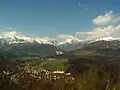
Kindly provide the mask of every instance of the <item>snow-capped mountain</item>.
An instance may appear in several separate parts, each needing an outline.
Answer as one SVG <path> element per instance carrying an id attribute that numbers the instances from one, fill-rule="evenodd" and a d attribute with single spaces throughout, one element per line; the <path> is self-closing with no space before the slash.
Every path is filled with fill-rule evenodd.
<path id="1" fill-rule="evenodd" d="M 99 38 L 94 41 L 101 41 L 102 40 L 107 41 L 120 40 L 119 36 L 118 38 L 108 37 L 101 37 L 103 38 Z"/>
<path id="2" fill-rule="evenodd" d="M 60 41 L 56 39 L 46 38 L 32 37 L 21 35 L 15 35 L 13 36 L 0 36 L 0 43 L 1 45 L 8 44 L 23 44 L 25 43 L 34 44 L 38 43 L 36 44 L 48 44 L 53 45 L 67 51 L 79 49 L 88 44 L 93 43 L 99 41 L 112 41 L 116 40 L 120 41 L 120 40 L 119 36 L 118 38 L 108 37 L 103 37 L 95 39 L 90 39 L 80 40 L 79 36 L 78 38 L 71 39 L 73 38 L 68 38 L 63 41 Z"/>
<path id="3" fill-rule="evenodd" d="M 16 44 L 23 43 L 33 43 L 46 44 L 56 45 L 58 43 L 54 40 L 46 39 L 36 38 L 25 36 L 0 36 L 0 43 L 5 44 L 9 44 L 18 43 Z"/>
<path id="4" fill-rule="evenodd" d="M 16 35 L 12 36 L 12 35 L 10 36 L 0 36 L 0 52 L 2 52 L 3 54 L 3 52 L 9 55 L 10 54 L 13 58 L 13 56 L 16 57 L 20 57 L 35 56 L 46 57 L 58 55 L 64 54 L 64 51 L 60 49 L 55 45 L 57 45 L 57 41 L 53 39 L 45 38 L 32 37 L 20 35 Z"/>
<path id="5" fill-rule="evenodd" d="M 92 49 L 94 50 L 94 48 L 99 47 L 101 48 L 99 49 L 106 48 L 120 48 L 119 45 L 120 47 L 120 38 L 118 37 L 119 38 L 107 37 L 101 37 L 103 38 L 91 39 L 81 40 L 77 40 L 75 41 L 71 40 L 71 42 L 65 42 L 59 45 L 59 48 L 63 48 L 62 49 L 67 51 L 71 51 L 79 49 L 89 49 L 87 48 Z"/>
<path id="6" fill-rule="evenodd" d="M 58 47 L 59 45 L 68 44 L 73 44 L 77 43 L 82 42 L 82 40 L 76 39 L 75 40 L 71 39 L 66 39 L 66 40 L 62 42 L 58 42 Z"/>
<path id="7" fill-rule="evenodd" d="M 74 44 L 82 42 L 88 43 L 89 41 L 89 43 L 102 40 L 109 41 L 116 40 L 120 40 L 120 38 L 106 37 L 104 37 L 93 39 L 88 38 L 84 40 L 80 40 L 82 39 L 78 36 L 73 36 L 73 38 L 67 38 L 61 41 L 57 40 L 56 38 L 42 37 L 43 38 L 39 37 L 34 37 L 26 36 L 20 33 L 20 34 L 16 32 L 10 32 L 9 35 L 4 34 L 4 32 L 1 36 L 0 34 L 0 41 L 2 44 L 7 43 L 7 44 L 16 43 L 34 43 L 45 44 L 49 44 L 57 46 L 67 44 Z"/>

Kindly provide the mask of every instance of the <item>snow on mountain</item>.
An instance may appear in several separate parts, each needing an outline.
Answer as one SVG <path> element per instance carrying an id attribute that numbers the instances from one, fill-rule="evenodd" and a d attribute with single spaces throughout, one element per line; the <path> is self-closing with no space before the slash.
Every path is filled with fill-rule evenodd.
<path id="1" fill-rule="evenodd" d="M 33 41 L 33 39 L 29 37 L 25 37 L 15 36 L 1 36 L 0 39 L 1 43 L 5 43 L 9 44 L 14 43 L 23 43 L 28 42 L 32 43 Z"/>
<path id="2" fill-rule="evenodd" d="M 55 40 L 51 40 L 42 38 L 36 38 L 25 36 L 0 36 L 0 43 L 4 44 L 5 43 L 9 44 L 16 43 L 33 43 L 46 44 L 56 45 L 56 41 Z"/>
<path id="3" fill-rule="evenodd" d="M 64 53 L 60 51 L 56 51 L 57 56 L 58 55 L 60 55 L 64 54 Z"/>
<path id="4" fill-rule="evenodd" d="M 67 44 L 74 44 L 84 41 L 82 40 L 81 40 L 77 38 L 75 39 L 67 39 L 62 42 L 60 42 L 59 41 L 58 46 L 60 45 Z"/>
<path id="5" fill-rule="evenodd" d="M 102 38 L 93 39 L 89 39 L 81 40 L 77 38 L 76 40 L 68 39 L 63 42 L 59 42 L 58 47 L 59 45 L 70 44 L 76 44 L 79 43 L 77 44 L 82 43 L 89 43 L 87 44 L 92 43 L 98 41 L 104 40 L 105 41 L 111 41 L 116 40 L 120 40 L 120 37 L 116 38 L 110 37 L 100 37 Z"/>
<path id="6" fill-rule="evenodd" d="M 78 43 L 78 44 L 82 42 L 85 43 L 89 43 L 103 40 L 108 41 L 116 40 L 120 40 L 120 38 L 106 37 L 98 38 L 93 40 L 91 39 L 92 40 L 89 39 L 81 40 L 79 37 L 74 39 L 68 38 L 63 41 L 60 41 L 56 39 L 47 38 L 45 37 L 46 38 L 32 37 L 21 35 L 16 34 L 14 35 L 10 35 L 0 36 L 0 43 L 3 44 L 8 43 L 6 44 L 19 43 L 35 43 L 44 44 L 48 44 L 57 46 L 67 44 L 73 44 L 73 45 Z"/>
<path id="7" fill-rule="evenodd" d="M 106 41 L 119 40 L 119 38 L 107 37 L 103 37 L 98 39 L 94 40 L 96 41 L 100 41 L 102 40 Z"/>
<path id="8" fill-rule="evenodd" d="M 53 39 L 45 37 L 44 38 L 38 37 L 31 37 L 22 35 L 18 35 L 14 34 L 16 35 L 9 35 L 11 36 L 6 35 L 4 36 L 0 36 L 0 43 L 4 44 L 5 43 L 9 44 L 16 43 L 34 43 L 45 44 L 49 44 L 53 45 L 58 46 L 62 44 L 67 44 L 65 43 L 70 44 L 80 42 L 80 40 L 78 39 L 72 40 L 74 39 L 68 39 L 68 38 L 63 41 L 60 41 L 56 39 L 51 38 Z"/>

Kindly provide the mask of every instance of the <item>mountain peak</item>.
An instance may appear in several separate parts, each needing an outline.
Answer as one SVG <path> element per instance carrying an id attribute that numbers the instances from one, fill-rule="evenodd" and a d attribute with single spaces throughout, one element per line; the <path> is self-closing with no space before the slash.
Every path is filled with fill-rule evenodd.
<path id="1" fill-rule="evenodd" d="M 100 40 L 108 41 L 119 40 L 119 38 L 107 37 L 103 37 L 95 40 L 96 41 L 102 41 Z"/>

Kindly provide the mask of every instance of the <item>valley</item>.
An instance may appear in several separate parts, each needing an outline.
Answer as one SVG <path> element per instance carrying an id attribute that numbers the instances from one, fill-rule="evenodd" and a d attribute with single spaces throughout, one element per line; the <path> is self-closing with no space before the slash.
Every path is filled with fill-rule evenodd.
<path id="1" fill-rule="evenodd" d="M 120 73 L 118 72 L 120 69 L 120 41 L 118 40 L 98 40 L 100 41 L 84 42 L 75 42 L 63 44 L 62 46 L 58 46 L 50 44 L 24 42 L 20 43 L 4 43 L 0 44 L 1 48 L 0 49 L 0 80 L 1 78 L 0 85 L 0 90 L 53 90 L 65 90 L 115 90 L 113 89 L 119 90 L 120 88 L 119 86 L 120 82 Z"/>

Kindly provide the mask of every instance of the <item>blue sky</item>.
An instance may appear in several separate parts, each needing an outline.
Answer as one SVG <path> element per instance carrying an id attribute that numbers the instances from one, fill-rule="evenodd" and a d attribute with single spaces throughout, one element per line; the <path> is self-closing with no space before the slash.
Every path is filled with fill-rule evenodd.
<path id="1" fill-rule="evenodd" d="M 119 13 L 120 7 L 119 5 L 120 1 L 118 0 L 0 0 L 0 28 L 11 28 L 15 29 L 18 32 L 22 32 L 28 35 L 39 36 L 50 36 L 58 34 L 74 34 L 77 32 L 87 32 L 91 30 L 94 26 L 92 20 L 98 15 L 102 14 L 106 11 L 110 11 L 111 10 L 115 12 Z"/>

